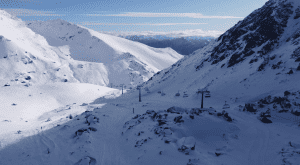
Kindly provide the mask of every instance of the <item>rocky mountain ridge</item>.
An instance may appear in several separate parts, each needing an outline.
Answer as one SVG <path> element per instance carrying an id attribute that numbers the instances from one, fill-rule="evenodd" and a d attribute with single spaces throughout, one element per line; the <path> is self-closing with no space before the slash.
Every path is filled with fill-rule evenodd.
<path id="1" fill-rule="evenodd" d="M 217 39 L 202 49 L 196 51 L 192 54 L 183 58 L 168 68 L 157 73 L 142 85 L 153 90 L 158 90 L 162 89 L 170 92 L 176 89 L 190 93 L 195 97 L 198 89 L 207 89 L 214 93 L 228 93 L 228 98 L 238 98 L 246 100 L 252 100 L 262 96 L 266 96 L 271 93 L 281 93 L 286 90 L 284 88 L 296 89 L 297 85 L 300 81 L 298 77 L 300 66 L 299 62 L 300 52 L 300 30 L 299 26 L 300 20 L 298 16 L 300 5 L 299 1 L 291 0 L 272 0 L 267 2 L 264 6 L 256 10 L 222 35 Z"/>

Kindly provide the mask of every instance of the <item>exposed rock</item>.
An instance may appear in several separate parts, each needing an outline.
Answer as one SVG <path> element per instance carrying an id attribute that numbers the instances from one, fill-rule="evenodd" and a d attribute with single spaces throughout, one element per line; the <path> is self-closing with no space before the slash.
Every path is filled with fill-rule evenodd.
<path id="1" fill-rule="evenodd" d="M 212 65 L 217 64 L 226 59 L 230 58 L 227 67 L 231 67 L 243 61 L 248 57 L 256 53 L 252 49 L 256 47 L 261 49 L 256 50 L 260 57 L 262 57 L 271 51 L 278 45 L 278 41 L 280 37 L 284 31 L 284 27 L 286 27 L 288 18 L 293 14 L 293 7 L 291 4 L 284 1 L 277 2 L 273 1 L 268 1 L 264 6 L 256 10 L 246 17 L 243 21 L 239 21 L 236 25 L 231 28 L 225 33 L 224 33 L 215 41 L 217 42 L 221 41 L 211 52 L 211 56 L 203 61 L 209 61 Z M 265 61 L 259 70 L 263 70 L 263 68 L 267 61 Z M 201 63 L 197 68 L 204 63 Z M 268 31 L 264 30 L 268 28 Z"/>
<path id="2" fill-rule="evenodd" d="M 88 123 L 88 125 L 92 124 L 99 123 L 99 118 L 93 115 L 88 115 L 84 118 L 86 118 L 86 123 Z"/>
<path id="3" fill-rule="evenodd" d="M 88 156 L 85 157 L 81 159 L 76 163 L 73 165 L 96 165 L 97 162 L 95 158 Z"/>
<path id="4" fill-rule="evenodd" d="M 201 165 L 197 163 L 200 163 L 199 159 L 189 159 L 189 163 L 188 161 L 187 165 Z"/>
<path id="5" fill-rule="evenodd" d="M 199 108 L 193 108 L 190 110 L 190 114 L 194 114 L 199 115 L 199 114 L 205 112 L 203 111 L 207 111 L 208 110 L 204 110 Z"/>
<path id="6" fill-rule="evenodd" d="M 289 91 L 285 91 L 284 94 L 284 96 L 287 96 L 291 94 Z"/>
<path id="7" fill-rule="evenodd" d="M 271 123 L 273 122 L 269 119 L 265 117 L 262 117 L 260 120 L 264 123 L 269 124 L 267 123 Z"/>
<path id="8" fill-rule="evenodd" d="M 143 131 L 139 131 L 141 132 L 138 132 L 137 136 L 139 136 L 143 133 L 145 132 Z"/>
<path id="9" fill-rule="evenodd" d="M 79 106 L 85 106 L 89 104 L 86 103 L 84 103 L 81 105 Z"/>
<path id="10" fill-rule="evenodd" d="M 284 62 L 280 61 L 276 64 L 273 64 L 272 67 L 272 69 L 278 69 L 282 67 L 280 65 Z"/>
<path id="11" fill-rule="evenodd" d="M 137 114 L 137 115 L 132 118 L 132 119 L 136 119 L 142 115 Z"/>
<path id="12" fill-rule="evenodd" d="M 158 126 L 160 126 L 164 124 L 166 124 L 166 120 L 157 120 L 159 124 Z"/>
<path id="13" fill-rule="evenodd" d="M 215 154 L 217 157 L 221 155 L 223 155 L 223 153 L 219 153 L 215 152 Z"/>
<path id="14" fill-rule="evenodd" d="M 194 137 L 190 136 L 191 137 L 184 137 L 180 139 L 177 141 L 178 151 L 185 153 L 186 155 L 190 155 L 188 154 L 192 151 L 190 150 L 195 150 L 196 141 Z"/>
<path id="15" fill-rule="evenodd" d="M 222 112 L 223 113 L 219 113 L 218 111 L 217 116 L 223 116 L 224 119 L 229 122 L 232 122 L 233 120 L 224 109 Z"/>
<path id="16" fill-rule="evenodd" d="M 291 113 L 297 116 L 300 116 L 300 112 L 296 111 L 292 111 Z"/>
<path id="17" fill-rule="evenodd" d="M 286 74 L 290 74 L 288 75 L 293 74 L 293 70 L 292 69 Z"/>
<path id="18" fill-rule="evenodd" d="M 90 133 L 90 131 L 96 132 L 97 130 L 97 129 L 93 127 L 88 127 L 90 128 L 84 129 L 85 128 L 80 129 L 75 132 L 75 136 L 74 137 L 82 135 L 84 132 L 89 133 Z"/>
<path id="19" fill-rule="evenodd" d="M 258 109 L 254 109 L 255 104 L 247 103 L 246 103 L 244 108 L 243 111 L 254 112 L 258 111 L 256 110 Z"/>
<path id="20" fill-rule="evenodd" d="M 299 71 L 300 71 L 300 62 L 296 70 Z"/>
<path id="21" fill-rule="evenodd" d="M 186 112 L 186 109 L 179 107 L 174 106 L 169 108 L 168 107 L 167 112 L 172 113 L 177 113 L 178 114 Z"/>
<path id="22" fill-rule="evenodd" d="M 31 78 L 32 77 L 29 76 L 25 77 L 25 80 L 31 80 Z"/>
<path id="23" fill-rule="evenodd" d="M 295 14 L 294 19 L 296 19 L 300 18 L 300 6 L 295 10 Z"/>
<path id="24" fill-rule="evenodd" d="M 147 139 L 143 139 L 136 141 L 136 143 L 135 147 L 140 147 L 149 140 Z"/>
<path id="25" fill-rule="evenodd" d="M 232 122 L 234 120 L 227 114 L 229 113 L 225 113 L 224 116 L 224 117 L 228 122 Z"/>
<path id="26" fill-rule="evenodd" d="M 158 127 L 154 128 L 154 133 L 157 135 L 161 136 L 172 135 L 172 132 L 169 127 Z"/>
<path id="27" fill-rule="evenodd" d="M 278 113 L 286 113 L 290 110 L 279 110 Z"/>
<path id="28" fill-rule="evenodd" d="M 146 114 L 152 114 L 157 113 L 153 110 L 148 110 L 147 109 Z"/>
<path id="29" fill-rule="evenodd" d="M 88 129 L 94 132 L 98 131 L 97 130 L 97 129 L 93 127 L 89 127 Z"/>
<path id="30" fill-rule="evenodd" d="M 183 121 L 185 120 L 181 120 L 182 118 L 182 116 L 178 116 L 174 118 L 175 125 L 177 123 L 185 122 Z"/>

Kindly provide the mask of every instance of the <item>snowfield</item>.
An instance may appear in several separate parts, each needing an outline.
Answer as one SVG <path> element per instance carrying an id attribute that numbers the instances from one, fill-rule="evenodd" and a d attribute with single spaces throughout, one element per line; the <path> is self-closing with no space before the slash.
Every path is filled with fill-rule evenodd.
<path id="1" fill-rule="evenodd" d="M 299 165 L 300 159 L 300 78 L 300 35 L 298 26 L 300 22 L 300 0 L 269 0 L 263 7 L 256 10 L 208 45 L 188 56 L 175 60 L 172 66 L 168 66 L 153 75 L 148 81 L 141 79 L 141 91 L 133 83 L 122 90 L 120 85 L 112 87 L 108 84 L 115 81 L 113 76 L 117 76 L 102 68 L 111 67 L 120 71 L 119 65 L 107 65 L 90 61 L 78 61 L 69 56 L 71 44 L 51 46 L 40 36 L 25 28 L 29 37 L 40 38 L 42 46 L 38 46 L 38 41 L 31 47 L 33 51 L 29 53 L 22 48 L 20 39 L 2 35 L 0 42 L 0 47 L 5 53 L 0 54 L 0 164 L 7 165 L 146 165 L 276 165 Z M 121 55 L 127 58 L 142 59 L 133 61 L 129 66 L 124 62 L 123 68 L 128 69 L 137 76 L 144 66 L 159 65 L 161 61 L 156 62 L 148 59 L 143 62 L 144 57 L 123 52 Z M 16 19 L 1 11 L 3 19 L 14 24 Z M 102 42 L 109 43 L 118 38 L 112 38 L 110 42 L 98 34 L 93 34 L 103 39 Z M 201 104 L 202 96 L 201 91 L 210 91 L 204 94 L 202 109 Z M 126 47 L 114 48 L 120 52 Z M 155 49 L 156 52 L 171 51 Z M 5 29 L 4 24 L 0 23 L 0 28 Z M 132 48 L 132 43 L 128 41 L 128 47 Z M 142 95 L 139 103 L 139 91 Z"/>
<path id="2" fill-rule="evenodd" d="M 285 161 L 297 163 L 299 159 L 299 117 L 287 112 L 285 116 L 275 111 L 271 111 L 272 124 L 265 124 L 258 119 L 259 113 L 243 111 L 244 107 L 239 107 L 242 102 L 229 102 L 230 107 L 224 114 L 222 108 L 199 108 L 201 103 L 199 98 L 193 99 L 169 93 L 163 96 L 155 91 L 150 93 L 142 92 L 142 102 L 138 102 L 138 92 L 132 93 L 128 91 L 121 96 L 121 90 L 112 90 L 94 85 L 82 84 L 70 84 L 67 88 L 63 83 L 53 88 L 59 90 L 53 93 L 51 90 L 22 87 L 35 97 L 53 98 L 69 98 L 64 100 L 57 106 L 53 105 L 48 108 L 49 104 L 41 101 L 38 107 L 31 106 L 31 110 L 26 110 L 29 114 L 21 119 L 12 112 L 0 117 L 2 130 L 9 128 L 7 132 L 1 133 L 1 154 L 0 164 L 7 164 L 109 164 L 189 164 L 225 164 L 281 164 Z M 26 102 L 28 106 L 35 104 L 30 97 L 24 93 L 22 100 L 20 95 L 12 101 L 17 104 L 11 107 L 11 111 L 25 112 L 20 106 Z M 214 105 L 222 107 L 223 103 L 219 101 L 212 94 L 211 98 L 205 98 L 204 106 L 209 107 Z M 300 95 L 299 91 L 291 95 L 286 98 L 297 100 L 298 104 Z M 87 105 L 81 103 L 87 102 L 96 97 L 100 98 Z M 257 109 L 263 113 L 268 107 Z M 38 112 L 39 114 L 31 115 L 30 112 Z M 286 118 L 286 120 L 278 119 L 278 117 Z M 10 104 L 1 102 L 1 105 Z M 86 86 L 84 91 L 82 86 Z"/>

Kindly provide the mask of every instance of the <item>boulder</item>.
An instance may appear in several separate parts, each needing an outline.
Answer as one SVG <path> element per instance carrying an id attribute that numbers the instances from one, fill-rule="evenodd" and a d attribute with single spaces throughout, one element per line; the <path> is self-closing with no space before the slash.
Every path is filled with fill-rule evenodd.
<path id="1" fill-rule="evenodd" d="M 132 118 L 132 119 L 136 119 L 142 115 L 137 114 L 137 115 Z"/>
<path id="2" fill-rule="evenodd" d="M 254 112 L 258 111 L 256 110 L 258 109 L 254 109 L 255 104 L 247 103 L 246 103 L 244 108 L 243 111 Z"/>
<path id="3" fill-rule="evenodd" d="M 186 109 L 179 107 L 174 106 L 169 108 L 168 107 L 167 112 L 172 113 L 177 113 L 178 114 L 186 112 Z"/>
<path id="4" fill-rule="evenodd" d="M 200 163 L 199 159 L 189 159 L 189 163 L 188 161 L 187 165 L 200 165 Z"/>
<path id="5" fill-rule="evenodd" d="M 86 118 L 86 123 L 88 123 L 88 125 L 97 123 L 98 122 L 99 124 L 99 118 L 93 115 L 88 115 L 84 118 Z"/>
<path id="6" fill-rule="evenodd" d="M 73 165 L 96 165 L 96 159 L 92 157 L 87 156 L 81 159 L 76 163 Z"/>
<path id="7" fill-rule="evenodd" d="M 190 110 L 190 114 L 194 114 L 199 115 L 199 114 L 204 112 L 205 111 L 207 110 L 203 110 L 199 108 L 193 108 Z"/>
<path id="8" fill-rule="evenodd" d="M 264 123 L 269 124 L 267 123 L 272 123 L 272 121 L 265 117 L 262 117 L 260 120 Z"/>
<path id="9" fill-rule="evenodd" d="M 89 104 L 86 103 L 84 103 L 81 105 L 79 106 L 85 106 Z"/>
<path id="10" fill-rule="evenodd" d="M 188 137 L 184 137 L 180 139 L 177 141 L 178 151 L 185 153 L 187 155 L 189 155 L 189 152 L 191 152 L 191 150 L 195 150 L 196 141 L 194 137 L 190 136 Z"/>
<path id="11" fill-rule="evenodd" d="M 175 125 L 177 123 L 185 122 L 183 121 L 185 120 L 181 120 L 182 118 L 182 116 L 178 116 L 174 118 Z"/>

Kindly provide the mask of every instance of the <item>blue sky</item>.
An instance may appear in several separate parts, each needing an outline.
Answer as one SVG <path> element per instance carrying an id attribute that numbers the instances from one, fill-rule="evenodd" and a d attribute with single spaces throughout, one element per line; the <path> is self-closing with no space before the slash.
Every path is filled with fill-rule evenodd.
<path id="1" fill-rule="evenodd" d="M 179 0 L 150 0 L 146 1 L 136 0 L 103 0 L 99 1 L 95 0 L 41 0 L 37 1 L 31 0 L 0 0 L 0 8 L 5 9 L 11 13 L 16 15 L 23 20 L 46 20 L 59 18 L 73 23 L 82 25 L 97 31 L 114 32 L 141 32 L 158 33 L 181 32 L 205 34 L 206 33 L 219 34 L 226 31 L 253 11 L 263 6 L 268 0 Z"/>

